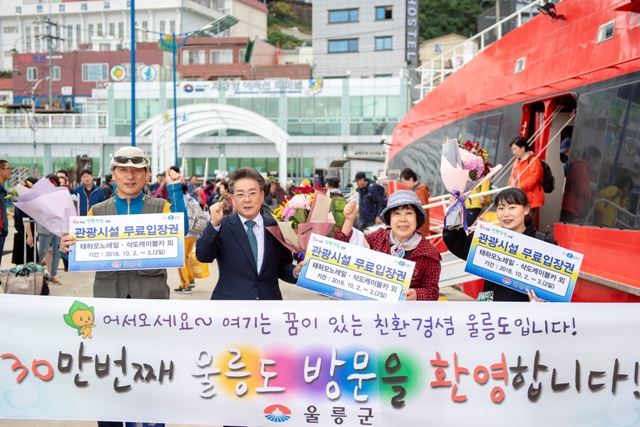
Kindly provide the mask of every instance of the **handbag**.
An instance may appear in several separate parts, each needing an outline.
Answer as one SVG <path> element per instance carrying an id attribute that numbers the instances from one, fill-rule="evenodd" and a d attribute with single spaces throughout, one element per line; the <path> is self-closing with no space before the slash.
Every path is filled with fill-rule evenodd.
<path id="1" fill-rule="evenodd" d="M 208 264 L 199 262 L 196 257 L 195 251 L 191 251 L 188 256 L 188 260 L 191 266 L 194 277 L 200 279 L 208 278 L 210 274 L 209 273 Z"/>
<path id="2" fill-rule="evenodd" d="M 28 264 L 13 269 L 0 272 L 0 281 L 2 284 L 3 292 L 6 294 L 33 295 L 49 295 L 48 277 L 42 272 L 33 264 Z"/>

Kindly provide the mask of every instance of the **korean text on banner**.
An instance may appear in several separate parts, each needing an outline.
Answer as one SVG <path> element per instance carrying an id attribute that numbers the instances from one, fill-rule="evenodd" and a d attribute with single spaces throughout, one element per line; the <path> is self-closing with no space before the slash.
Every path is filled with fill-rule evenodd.
<path id="1" fill-rule="evenodd" d="M 97 298 L 83 298 L 0 295 L 0 388 L 0 419 L 98 420 L 202 425 L 358 427 L 433 426 L 443 427 L 634 426 L 638 424 L 640 355 L 636 337 L 640 314 L 634 304 L 472 304 L 466 303 L 353 301 L 341 304 L 331 301 L 183 301 Z"/>
<path id="2" fill-rule="evenodd" d="M 335 240 L 312 233 L 305 257 L 306 262 L 296 285 L 333 298 L 345 300 L 380 300 L 395 301 L 407 299 L 402 293 L 409 289 L 415 265 L 414 262 Z"/>
<path id="3" fill-rule="evenodd" d="M 582 254 L 503 228 L 479 221 L 477 225 L 467 261 L 465 271 L 525 294 L 527 289 L 533 289 L 538 297 L 550 302 L 570 302 L 583 258 Z"/>
<path id="4" fill-rule="evenodd" d="M 77 239 L 77 243 L 71 247 L 70 255 L 69 271 L 104 271 L 179 268 L 184 266 L 184 230 L 183 213 L 163 213 L 161 214 L 121 215 L 78 217 L 70 217 L 70 234 Z"/>

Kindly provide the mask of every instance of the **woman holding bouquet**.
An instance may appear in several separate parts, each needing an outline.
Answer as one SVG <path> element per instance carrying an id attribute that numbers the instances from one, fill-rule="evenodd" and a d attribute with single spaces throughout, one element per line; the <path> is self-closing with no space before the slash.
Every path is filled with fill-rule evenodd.
<path id="1" fill-rule="evenodd" d="M 542 187 L 543 173 L 542 164 L 533 151 L 525 138 L 521 137 L 516 137 L 510 144 L 511 149 L 513 154 L 516 159 L 513 168 L 513 172 L 508 182 L 508 185 L 520 188 L 526 193 L 530 208 L 532 217 L 534 216 L 537 209 L 545 203 L 545 194 Z"/>
<path id="2" fill-rule="evenodd" d="M 439 288 L 438 284 L 441 270 L 441 256 L 434 246 L 417 230 L 425 224 L 426 214 L 419 199 L 414 192 L 407 190 L 398 190 L 390 196 L 387 206 L 380 215 L 384 222 L 389 228 L 383 228 L 365 236 L 359 230 L 352 228 L 357 212 L 357 206 L 354 200 L 350 202 L 344 208 L 345 221 L 341 230 L 336 230 L 334 236 L 336 240 L 358 244 L 365 240 L 370 249 L 409 260 L 416 263 L 409 290 L 405 294 L 407 300 L 437 300 L 439 296 Z"/>
<path id="3" fill-rule="evenodd" d="M 533 224 L 530 205 L 525 192 L 518 188 L 507 188 L 498 194 L 494 202 L 498 219 L 503 228 L 535 238 L 537 232 Z M 489 281 L 485 280 L 482 294 L 479 299 L 483 301 L 489 300 L 498 301 L 527 301 L 531 300 L 540 301 L 533 290 L 527 289 L 527 295 Z M 460 225 L 443 231 L 443 239 L 448 249 L 459 258 L 466 260 L 468 256 L 473 238 L 473 233 L 468 235 Z M 455 201 L 452 196 L 451 202 Z"/>

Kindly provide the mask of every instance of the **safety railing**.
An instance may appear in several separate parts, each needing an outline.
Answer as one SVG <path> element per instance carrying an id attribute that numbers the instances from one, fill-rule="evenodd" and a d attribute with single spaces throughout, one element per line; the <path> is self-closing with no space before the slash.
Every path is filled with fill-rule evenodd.
<path id="1" fill-rule="evenodd" d="M 12 168 L 12 172 L 11 177 L 5 186 L 8 190 L 14 187 L 18 184 L 24 182 L 31 174 L 31 170 L 24 166 L 20 166 Z"/>
<path id="2" fill-rule="evenodd" d="M 35 114 L 35 119 L 39 129 L 83 129 L 108 128 L 108 115 L 105 113 L 83 114 Z M 24 113 L 22 114 L 0 114 L 0 128 L 5 129 L 29 129 L 32 117 L 31 113 Z"/>
<path id="3" fill-rule="evenodd" d="M 627 215 L 627 216 L 636 220 L 640 218 L 640 214 L 634 214 L 617 205 L 608 199 L 601 198 L 595 200 L 591 209 L 585 220 L 587 223 L 591 223 L 592 218 L 595 212 L 595 209 L 598 203 L 602 203 L 607 204 L 615 208 L 620 213 Z M 614 225 L 615 228 L 619 228 L 636 229 L 635 225 L 630 225 L 623 221 L 616 214 L 616 219 Z"/>
<path id="4" fill-rule="evenodd" d="M 514 28 L 520 27 L 526 20 L 522 19 L 526 15 L 530 18 L 537 14 L 537 7 L 546 2 L 546 0 L 537 0 L 510 15 L 467 40 L 444 52 L 431 60 L 424 63 L 424 64 L 416 70 L 421 73 L 421 83 L 415 87 L 421 90 L 421 99 L 430 92 L 447 77 L 470 61 L 477 54 L 483 51 L 490 43 L 488 43 L 492 38 L 499 39 L 502 37 L 502 31 L 503 25 L 513 23 Z"/>

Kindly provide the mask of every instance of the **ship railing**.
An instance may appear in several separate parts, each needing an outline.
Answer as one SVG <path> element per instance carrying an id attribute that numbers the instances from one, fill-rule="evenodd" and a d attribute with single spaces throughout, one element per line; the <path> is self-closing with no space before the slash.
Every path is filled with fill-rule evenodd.
<path id="1" fill-rule="evenodd" d="M 522 19 L 524 15 L 528 15 L 527 18 L 531 18 L 538 13 L 537 7 L 547 2 L 544 0 L 536 0 L 528 5 L 508 16 L 472 37 L 428 61 L 416 69 L 421 75 L 420 83 L 415 87 L 421 90 L 421 99 L 430 92 L 448 76 L 465 65 L 476 55 L 484 50 L 490 45 L 490 41 L 494 38 L 498 40 L 502 38 L 502 30 L 504 25 L 513 22 L 514 28 L 522 26 L 527 20 Z"/>
<path id="2" fill-rule="evenodd" d="M 595 209 L 598 203 L 602 203 L 607 204 L 613 207 L 621 213 L 625 214 L 627 216 L 636 220 L 636 223 L 640 218 L 640 214 L 635 214 L 630 212 L 609 200 L 610 199 L 600 198 L 594 201 L 591 209 L 585 220 L 586 223 L 591 223 L 591 220 L 595 212 Z M 628 224 L 617 217 L 615 224 L 618 225 L 613 227 L 618 228 L 623 228 L 620 226 L 624 226 L 625 228 L 632 229 L 639 228 L 634 225 Z"/>
<path id="3" fill-rule="evenodd" d="M 35 114 L 34 117 L 37 123 L 38 129 L 61 129 L 65 128 L 74 129 L 83 129 L 104 128 L 108 128 L 108 115 L 105 111 L 100 113 L 86 114 Z M 5 129 L 29 129 L 32 116 L 31 112 L 22 114 L 0 114 L 0 128 Z"/>

